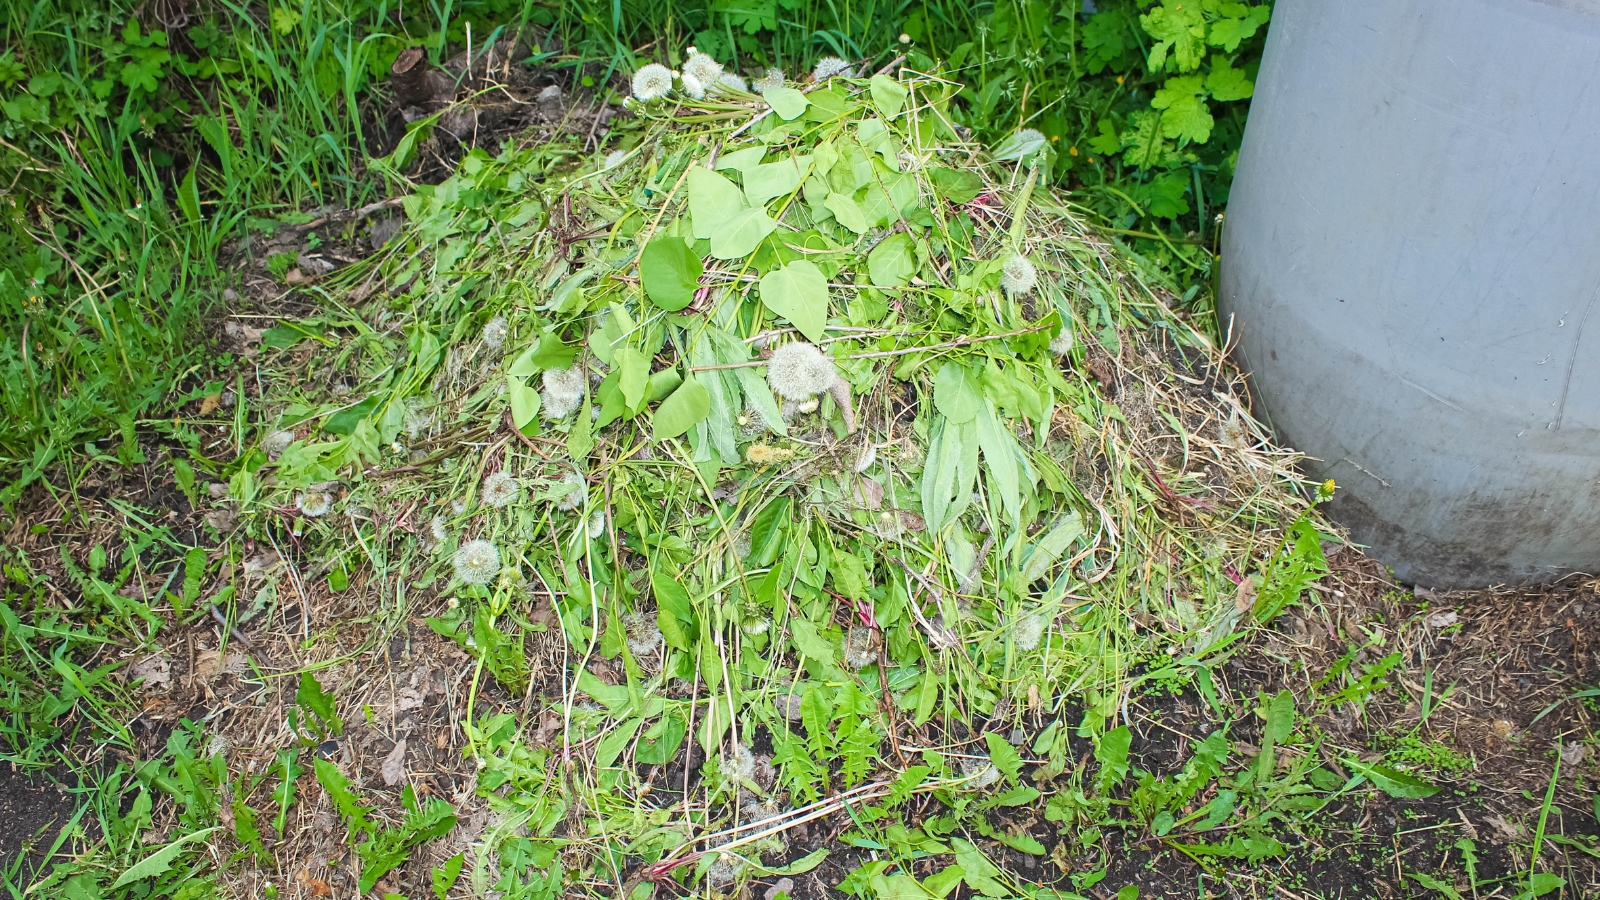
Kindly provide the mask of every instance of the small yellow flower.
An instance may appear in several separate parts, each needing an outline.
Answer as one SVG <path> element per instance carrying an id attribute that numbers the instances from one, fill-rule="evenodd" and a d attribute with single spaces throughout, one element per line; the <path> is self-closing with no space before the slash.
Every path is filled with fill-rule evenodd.
<path id="1" fill-rule="evenodd" d="M 1117 83 L 1120 85 L 1124 83 L 1124 76 L 1117 76 Z"/>
<path id="2" fill-rule="evenodd" d="M 1075 157 L 1079 155 L 1079 151 L 1074 145 L 1069 148 L 1069 155 Z"/>

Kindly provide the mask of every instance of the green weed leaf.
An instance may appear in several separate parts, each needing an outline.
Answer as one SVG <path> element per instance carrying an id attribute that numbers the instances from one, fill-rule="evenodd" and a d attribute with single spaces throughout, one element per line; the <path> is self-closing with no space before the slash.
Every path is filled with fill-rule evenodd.
<path id="1" fill-rule="evenodd" d="M 639 265 L 642 284 L 647 295 L 656 306 L 667 311 L 681 310 L 692 302 L 703 271 L 702 262 L 681 238 L 674 236 L 661 236 L 651 241 L 641 253 Z"/>
<path id="2" fill-rule="evenodd" d="M 709 416 L 711 411 L 711 398 L 705 386 L 691 374 L 678 388 L 659 405 L 652 419 L 653 439 L 659 441 L 679 436 Z"/>
<path id="3" fill-rule="evenodd" d="M 766 214 L 765 210 L 758 206 L 737 211 L 714 227 L 710 236 L 711 255 L 718 259 L 727 260 L 740 259 L 755 251 L 760 242 L 776 229 L 777 223 Z"/>
<path id="4" fill-rule="evenodd" d="M 445 900 L 450 890 L 458 880 L 464 864 L 464 853 L 459 853 L 449 859 L 442 865 L 432 870 L 431 877 L 431 887 L 437 900 Z"/>
<path id="5" fill-rule="evenodd" d="M 824 338 L 829 304 L 827 278 L 815 264 L 807 260 L 797 260 L 782 268 L 769 271 L 759 282 L 760 301 L 772 312 L 787 319 L 809 339 L 816 343 Z"/>
<path id="6" fill-rule="evenodd" d="M 892 119 L 903 110 L 909 93 L 905 87 L 885 74 L 876 74 L 870 80 L 869 85 L 874 104 L 885 117 Z"/>
<path id="7" fill-rule="evenodd" d="M 1389 767 L 1375 764 L 1366 764 L 1354 759 L 1346 761 L 1346 765 L 1355 773 L 1366 777 L 1377 787 L 1390 796 L 1401 799 L 1424 799 L 1437 793 L 1441 788 L 1408 774 Z"/>
<path id="8" fill-rule="evenodd" d="M 791 121 L 803 115 L 810 102 L 804 94 L 794 88 L 780 87 L 773 87 L 763 92 L 763 96 L 779 116 L 786 121 Z"/>
<path id="9" fill-rule="evenodd" d="M 205 838 L 220 829 L 221 825 L 208 828 L 186 834 L 151 854 L 123 872 L 112 885 L 113 891 L 135 881 L 164 874 L 184 851 L 187 844 Z"/>
<path id="10" fill-rule="evenodd" d="M 687 178 L 688 202 L 694 238 L 709 239 L 732 216 L 745 208 L 743 195 L 739 188 L 725 177 L 697 165 L 691 169 Z"/>
<path id="11" fill-rule="evenodd" d="M 879 242 L 868 255 L 868 272 L 873 286 L 885 288 L 897 288 L 906 285 L 917 271 L 918 265 L 913 238 L 904 232 L 894 234 Z"/>
<path id="12" fill-rule="evenodd" d="M 990 762 L 1015 786 L 1018 782 L 1022 760 L 1017 750 L 1001 736 L 994 732 L 987 732 L 984 736 L 988 748 Z"/>

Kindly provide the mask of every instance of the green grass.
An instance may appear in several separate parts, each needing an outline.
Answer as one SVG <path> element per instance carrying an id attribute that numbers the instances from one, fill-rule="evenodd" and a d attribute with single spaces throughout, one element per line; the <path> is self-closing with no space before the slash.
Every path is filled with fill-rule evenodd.
<path id="1" fill-rule="evenodd" d="M 405 46 L 424 46 L 435 62 L 510 33 L 540 34 L 535 61 L 598 91 L 651 58 L 678 64 L 689 42 L 746 72 L 770 65 L 801 75 L 824 53 L 882 65 L 895 56 L 966 86 L 947 114 L 976 138 L 1005 148 L 1019 128 L 1039 129 L 1044 145 L 1009 145 L 1037 163 L 1044 182 L 1073 190 L 1082 214 L 1127 239 L 1134 273 L 1203 308 L 1214 272 L 1212 252 L 1245 112 L 1237 73 L 1252 75 L 1264 28 L 1230 47 L 1225 32 L 1253 14 L 1207 2 L 1188 11 L 1109 0 L 1090 18 L 1044 4 L 866 3 L 406 3 L 306 1 L 298 4 L 206 4 L 171 31 L 128 3 L 10 5 L 0 29 L 0 177 L 11 187 L 0 213 L 0 503 L 12 514 L 73 493 L 99 467 L 133 469 L 154 442 L 173 450 L 180 487 L 197 500 L 196 477 L 235 481 L 256 502 L 262 455 L 211 459 L 176 416 L 185 403 L 214 392 L 236 362 L 203 340 L 232 276 L 218 260 L 235 238 L 299 220 L 313 207 L 356 207 L 398 190 L 372 166 L 386 68 Z M 185 722 L 155 760 L 106 766 L 103 749 L 131 755 L 136 745 L 125 724 L 135 704 L 105 648 L 146 648 L 165 623 L 209 614 L 194 589 L 193 549 L 124 509 L 121 549 L 62 561 L 75 599 L 64 607 L 50 593 L 38 561 L 7 547 L 0 659 L 0 760 L 35 771 L 69 760 L 83 778 L 79 791 L 102 839 L 40 886 L 47 893 L 119 885 L 200 898 L 214 887 L 193 847 L 146 844 L 151 808 L 180 810 L 172 840 L 202 834 L 233 811 L 241 846 L 254 855 L 273 811 L 291 808 L 298 750 L 279 769 L 236 784 L 200 726 Z M 1009 607 L 986 623 L 989 660 L 1002 684 L 1084 676 L 1102 713 L 1143 646 L 1120 630 L 1120 610 L 1147 601 L 1148 585 L 1130 592 L 1127 569 L 1092 622 L 1111 646 L 1064 647 L 1035 674 L 1001 625 L 1019 610 Z M 861 697 L 831 686 L 808 695 L 821 720 L 817 747 L 792 747 L 784 770 L 799 794 L 816 789 L 799 770 L 807 752 L 839 766 L 844 785 L 857 783 L 878 752 Z M 499 592 L 461 608 L 478 632 L 475 687 L 491 678 L 516 687 L 523 633 Z M 641 586 L 616 569 L 607 573 L 610 609 L 579 603 L 561 624 L 583 654 L 620 655 L 618 623 Z M 710 488 L 703 459 L 697 465 L 638 467 L 632 490 L 640 508 L 665 496 L 687 515 Z M 483 325 L 484 314 L 444 287 L 437 306 L 411 318 L 412 336 L 458 345 Z M 938 687 L 922 672 L 918 698 L 952 714 L 993 706 L 997 685 L 958 669 Z M 356 852 L 380 859 L 429 829 L 421 806 L 412 832 L 346 817 Z M 517 774 L 521 751 L 500 722 L 470 720 L 474 752 Z M 870 559 L 865 544 L 833 547 L 827 521 L 784 511 L 773 535 Z M 1183 15 L 1211 42 L 1151 65 L 1162 18 Z M 1138 827 L 1152 827 L 1203 784 L 1146 783 Z M 136 568 L 155 562 L 175 573 L 164 605 L 132 601 L 121 593 Z M 1117 298 L 1086 313 L 1102 341 L 1156 313 Z M 674 718 L 582 716 L 573 726 L 591 736 L 666 728 Z M 357 375 L 382 380 L 398 348 L 371 336 L 357 340 Z M 633 797 L 586 786 L 591 800 L 618 816 L 642 809 Z M 333 571 L 372 566 L 380 579 L 405 562 L 351 552 Z M 1220 592 L 1198 549 L 1167 575 L 1202 575 L 1208 595 Z M 595 561 L 546 559 L 539 573 L 561 583 Z M 241 410 L 231 446 L 249 446 L 260 413 Z M 351 426 L 340 461 L 363 458 L 371 435 Z M 661 551 L 672 545 L 663 525 L 634 526 Z M 924 776 L 960 781 L 963 772 L 931 758 Z M 978 555 L 981 535 L 964 533 L 952 552 Z M 480 473 L 454 469 L 452 489 L 462 490 Z M 696 608 L 682 627 L 716 621 L 710 610 Z M 1087 787 L 1096 804 L 1122 782 Z M 1159 532 L 1158 516 L 1143 512 L 1135 527 Z M 877 840 L 905 846 L 906 837 L 872 828 Z M 550 784 L 528 782 L 521 788 L 548 799 Z M 392 626 L 404 610 L 386 607 L 378 619 Z M 329 398 L 297 395 L 291 400 L 319 408 Z M 337 463 L 325 455 L 294 477 Z M 1075 497 L 1063 482 L 1045 500 Z M 820 617 L 823 591 L 803 611 Z M 1262 512 L 1249 527 L 1275 524 Z"/>

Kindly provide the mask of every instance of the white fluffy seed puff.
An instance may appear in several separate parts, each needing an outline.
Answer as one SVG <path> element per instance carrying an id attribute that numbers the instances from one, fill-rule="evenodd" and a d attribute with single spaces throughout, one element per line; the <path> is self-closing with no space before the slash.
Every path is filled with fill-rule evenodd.
<path id="1" fill-rule="evenodd" d="M 542 378 L 544 387 L 541 406 L 542 414 L 548 419 L 553 421 L 565 418 L 581 406 L 585 393 L 587 373 L 583 365 L 575 364 L 567 369 L 549 369 L 544 371 Z"/>
<path id="2" fill-rule="evenodd" d="M 642 612 L 631 612 L 622 618 L 628 649 L 635 658 L 647 656 L 660 648 L 663 642 L 663 636 L 653 617 Z"/>
<path id="3" fill-rule="evenodd" d="M 681 76 L 685 84 L 685 90 L 695 96 L 689 87 L 691 80 L 699 87 L 702 97 L 705 89 L 717 84 L 723 74 L 723 66 L 706 53 L 692 52 L 682 67 Z"/>
<path id="4" fill-rule="evenodd" d="M 482 339 L 486 347 L 492 350 L 500 350 L 504 344 L 508 334 L 507 322 L 504 316 L 496 316 L 484 325 Z"/>
<path id="5" fill-rule="evenodd" d="M 301 513 L 309 517 L 320 517 L 325 515 L 330 511 L 332 504 L 332 498 L 328 493 L 318 490 L 309 490 L 300 494 L 297 500 L 297 505 Z"/>
<path id="6" fill-rule="evenodd" d="M 1037 272 L 1032 263 L 1025 257 L 1019 254 L 1014 254 L 1003 263 L 1000 282 L 1009 295 L 1015 296 L 1027 294 L 1033 290 L 1037 282 Z"/>
<path id="7" fill-rule="evenodd" d="M 763 93 L 770 89 L 785 87 L 785 73 L 780 69 L 768 68 L 763 77 L 755 81 L 752 86 L 756 92 Z"/>
<path id="8" fill-rule="evenodd" d="M 1064 326 L 1061 332 L 1050 341 L 1049 349 L 1056 357 L 1064 357 L 1069 354 L 1074 345 L 1073 335 L 1071 329 Z"/>
<path id="9" fill-rule="evenodd" d="M 665 96 L 670 92 L 672 81 L 672 72 L 664 65 L 653 63 L 644 66 L 635 72 L 632 82 L 633 97 L 643 102 L 649 102 Z"/>
<path id="10" fill-rule="evenodd" d="M 479 539 L 468 542 L 457 550 L 452 561 L 457 577 L 463 582 L 469 584 L 486 584 L 493 580 L 500 570 L 500 556 L 495 546 L 486 540 Z"/>
<path id="11" fill-rule="evenodd" d="M 505 507 L 518 499 L 520 492 L 519 484 L 510 473 L 505 471 L 498 471 L 485 478 L 480 491 L 480 500 L 484 505 L 497 508 Z"/>
<path id="12" fill-rule="evenodd" d="M 768 381 L 773 390 L 784 399 L 798 402 L 807 400 L 830 388 L 837 376 L 833 361 L 815 345 L 801 341 L 786 344 L 776 349 L 768 361 Z"/>
<path id="13" fill-rule="evenodd" d="M 838 75 L 849 75 L 850 66 L 846 61 L 838 57 L 828 56 L 819 60 L 814 68 L 813 75 L 814 81 L 821 82 Z"/>
<path id="14" fill-rule="evenodd" d="M 568 473 L 561 478 L 561 483 L 573 486 L 571 490 L 556 501 L 557 508 L 566 511 L 576 510 L 586 503 L 588 495 L 586 479 L 575 473 Z"/>
<path id="15" fill-rule="evenodd" d="M 729 90 L 741 92 L 745 92 L 749 91 L 749 85 L 745 78 L 735 73 L 729 72 L 724 72 L 719 77 L 716 84 L 719 89 Z"/>

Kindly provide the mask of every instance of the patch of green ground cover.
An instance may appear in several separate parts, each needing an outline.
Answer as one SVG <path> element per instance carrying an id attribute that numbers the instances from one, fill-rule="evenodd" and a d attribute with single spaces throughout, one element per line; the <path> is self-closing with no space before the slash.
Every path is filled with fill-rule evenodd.
<path id="1" fill-rule="evenodd" d="M 332 345 L 263 360 L 267 390 L 247 452 L 213 472 L 253 541 L 302 548 L 309 571 L 363 570 L 381 590 L 370 620 L 390 630 L 418 614 L 475 660 L 464 728 L 480 794 L 501 821 L 465 862 L 475 884 L 540 896 L 645 878 L 722 891 L 757 872 L 801 874 L 827 853 L 792 858 L 781 832 L 800 817 L 851 808 L 869 845 L 955 858 L 930 887 L 883 859 L 850 875 L 852 888 L 876 896 L 968 886 L 1056 896 L 993 865 L 974 840 L 1042 854 L 1035 839 L 994 826 L 985 811 L 1040 803 L 1075 833 L 1130 820 L 1166 836 L 1240 814 L 1236 837 L 1185 852 L 1259 859 L 1275 846 L 1244 825 L 1295 805 L 1316 765 L 1307 753 L 1280 779 L 1273 754 L 1292 735 L 1293 701 L 1263 700 L 1268 734 L 1247 767 L 1229 768 L 1225 734 L 1184 773 L 1160 778 L 1128 771 L 1126 731 L 1109 727 L 1132 691 L 1197 683 L 1220 705 L 1208 671 L 1255 622 L 1272 620 L 1322 572 L 1318 535 L 1297 516 L 1289 459 L 1185 429 L 1185 420 L 1243 432 L 1244 422 L 1207 395 L 1178 398 L 1155 346 L 1210 361 L 1208 341 L 1157 301 L 1122 256 L 1095 242 L 1040 183 L 1042 151 L 986 168 L 957 142 L 947 82 L 877 76 L 819 84 L 643 103 L 609 150 L 552 169 L 560 144 L 469 153 L 453 178 L 407 197 L 408 231 L 381 254 L 340 274 L 331 295 L 372 295 L 315 324 Z M 570 669 L 551 702 L 563 725 L 554 744 L 530 744 L 518 704 L 531 688 L 526 647 L 539 597 L 548 597 Z M 706 755 L 684 812 L 650 773 L 693 748 Z M 983 738 L 904 752 L 905 728 L 988 721 Z M 1070 735 L 1097 740 L 1101 775 L 1061 788 Z M 1040 788 L 1023 784 L 1023 751 L 1006 737 L 1030 710 L 1054 721 L 1031 742 Z M 949 810 L 914 831 L 885 831 L 900 805 L 929 793 Z M 1227 477 L 1184 475 L 1182 458 L 1205 442 Z M 1226 771 L 1230 794 L 1197 816 L 1187 805 Z M 344 379 L 337 397 L 301 376 L 332 363 Z M 626 681 L 609 685 L 589 670 L 612 659 Z M 381 526 L 403 508 L 415 532 Z"/>
<path id="2" fill-rule="evenodd" d="M 13 5 L 0 35 L 0 167 L 9 188 L 0 240 L 0 330 L 4 331 L 0 443 L 8 503 L 64 453 L 79 453 L 83 441 L 129 436 L 182 399 L 184 377 L 211 364 L 194 338 L 202 316 L 214 306 L 215 252 L 224 240 L 309 206 L 358 206 L 379 188 L 367 171 L 387 67 L 406 46 L 424 46 L 435 63 L 459 48 L 486 47 L 504 35 L 547 34 L 531 59 L 574 72 L 575 81 L 604 91 L 613 75 L 633 69 L 682 34 L 749 74 L 768 64 L 799 74 L 828 52 L 853 61 L 904 52 L 913 67 L 942 72 L 968 86 L 949 116 L 993 144 L 1028 126 L 1000 155 L 1042 152 L 1044 179 L 1082 189 L 1080 200 L 1128 233 L 1155 264 L 1175 272 L 1177 293 L 1192 301 L 1211 278 L 1216 229 L 1208 220 L 1224 203 L 1269 6 L 1202 1 L 1188 6 L 1112 0 L 1084 10 L 1052 4 L 825 4 L 767 0 L 751 4 L 554 4 L 491 2 L 395 5 L 365 2 L 201 6 L 164 21 L 153 9 L 114 3 Z"/>

